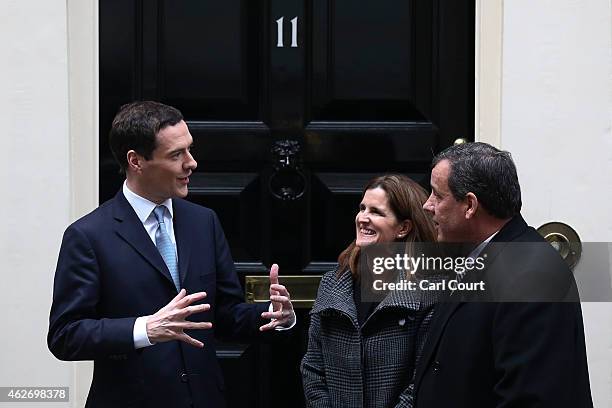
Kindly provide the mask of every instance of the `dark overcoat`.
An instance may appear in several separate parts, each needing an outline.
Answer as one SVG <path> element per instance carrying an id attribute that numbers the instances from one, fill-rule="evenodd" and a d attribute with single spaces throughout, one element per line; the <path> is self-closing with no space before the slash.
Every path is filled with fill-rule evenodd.
<path id="1" fill-rule="evenodd" d="M 429 335 L 416 371 L 416 408 L 452 408 L 536 408 L 592 408 L 581 308 L 576 298 L 576 289 L 571 272 L 553 248 L 532 228 L 518 214 L 501 229 L 481 254 L 487 257 L 486 266 L 481 276 L 490 286 L 485 299 L 451 298 L 438 305 L 431 326 Z M 471 281 L 469 273 L 465 281 Z"/>

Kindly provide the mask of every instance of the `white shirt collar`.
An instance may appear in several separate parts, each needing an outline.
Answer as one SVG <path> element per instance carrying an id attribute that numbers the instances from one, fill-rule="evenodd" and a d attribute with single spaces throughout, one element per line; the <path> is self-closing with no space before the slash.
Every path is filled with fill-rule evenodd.
<path id="1" fill-rule="evenodd" d="M 485 247 L 493 238 L 499 231 L 500 230 L 496 231 L 486 239 L 477 246 L 468 256 L 468 258 L 471 258 L 476 259 Z"/>
<path id="2" fill-rule="evenodd" d="M 145 198 L 140 196 L 129 189 L 127 185 L 127 180 L 124 182 L 122 191 L 127 200 L 133 208 L 141 222 L 144 223 L 151 214 L 157 205 L 149 200 Z M 172 200 L 168 199 L 160 204 L 167 208 L 171 219 L 173 218 L 173 213 Z"/>

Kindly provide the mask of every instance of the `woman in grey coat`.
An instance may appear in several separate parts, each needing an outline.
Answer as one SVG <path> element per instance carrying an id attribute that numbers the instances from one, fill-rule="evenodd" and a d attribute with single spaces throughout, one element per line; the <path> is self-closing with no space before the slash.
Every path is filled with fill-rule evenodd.
<path id="1" fill-rule="evenodd" d="M 411 407 L 411 382 L 416 362 L 426 335 L 429 321 L 433 313 L 434 295 L 418 291 L 392 291 L 379 303 L 361 301 L 360 278 L 358 265 L 360 254 L 366 245 L 396 242 L 435 242 L 435 229 L 430 217 L 421 207 L 427 199 L 426 191 L 408 177 L 392 174 L 375 178 L 366 185 L 355 221 L 356 238 L 339 256 L 337 269 L 326 273 L 321 280 L 316 301 L 310 313 L 311 319 L 308 348 L 301 365 L 306 402 L 309 407 L 333 407 L 368 408 Z"/>

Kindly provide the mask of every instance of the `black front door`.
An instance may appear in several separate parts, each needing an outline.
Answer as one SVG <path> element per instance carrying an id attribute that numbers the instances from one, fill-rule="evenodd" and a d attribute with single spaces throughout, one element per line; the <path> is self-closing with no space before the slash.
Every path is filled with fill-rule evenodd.
<path id="1" fill-rule="evenodd" d="M 118 106 L 137 99 L 154 99 L 177 107 L 183 112 L 194 139 L 194 155 L 199 165 L 191 181 L 189 199 L 215 210 L 221 219 L 240 276 L 265 273 L 271 263 L 278 263 L 282 275 L 319 275 L 332 268 L 338 254 L 354 239 L 354 218 L 363 185 L 374 175 L 386 172 L 405 172 L 426 186 L 431 156 L 458 138 L 474 139 L 474 0 L 100 0 L 100 195 L 102 202 L 114 195 L 122 183 L 105 139 Z M 301 392 L 297 364 L 302 354 L 308 320 L 306 311 L 300 312 L 297 333 L 273 345 L 256 346 L 225 345 L 219 348 L 231 406 L 300 406 Z M 272 348 L 281 350 L 284 357 L 279 367 L 267 359 Z M 279 402 L 274 385 L 283 384 Z"/>

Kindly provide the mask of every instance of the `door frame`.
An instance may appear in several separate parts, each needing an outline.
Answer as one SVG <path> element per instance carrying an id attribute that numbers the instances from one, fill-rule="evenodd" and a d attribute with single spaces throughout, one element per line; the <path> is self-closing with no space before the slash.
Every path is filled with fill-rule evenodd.
<path id="1" fill-rule="evenodd" d="M 98 206 L 99 165 L 99 103 L 98 10 L 99 0 L 67 0 L 69 89 L 70 165 L 71 219 L 77 219 Z M 503 1 L 476 0 L 475 43 L 475 76 L 474 81 L 475 103 L 475 140 L 486 142 L 499 147 L 501 143 L 501 108 L 503 45 Z M 74 392 L 71 406 L 76 407 L 84 406 L 93 374 L 93 362 L 74 362 L 71 388 Z"/>

